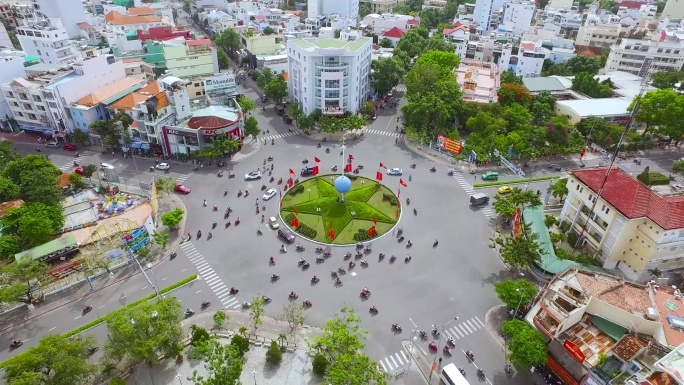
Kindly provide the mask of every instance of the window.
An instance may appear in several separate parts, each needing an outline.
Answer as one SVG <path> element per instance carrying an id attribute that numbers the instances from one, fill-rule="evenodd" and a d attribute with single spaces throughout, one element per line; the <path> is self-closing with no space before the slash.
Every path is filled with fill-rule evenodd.
<path id="1" fill-rule="evenodd" d="M 201 96 L 201 92 L 196 92 L 196 94 L 195 92 L 196 96 Z"/>

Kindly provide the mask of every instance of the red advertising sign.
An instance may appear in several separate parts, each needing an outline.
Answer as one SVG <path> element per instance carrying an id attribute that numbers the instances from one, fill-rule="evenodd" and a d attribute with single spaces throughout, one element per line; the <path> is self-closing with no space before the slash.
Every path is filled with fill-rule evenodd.
<path id="1" fill-rule="evenodd" d="M 585 356 L 583 353 L 575 344 L 568 340 L 565 340 L 564 345 L 563 345 L 566 350 L 581 363 L 585 360 Z"/>
<path id="2" fill-rule="evenodd" d="M 575 380 L 572 375 L 571 375 L 559 364 L 549 355 L 547 355 L 548 360 L 547 363 L 548 367 L 557 375 L 558 375 L 563 382 L 568 385 L 579 385 L 578 381 Z"/>
<path id="3" fill-rule="evenodd" d="M 441 135 L 438 135 L 438 139 L 437 144 L 439 148 L 445 151 L 449 152 L 453 154 L 460 154 L 462 149 L 462 143 L 459 141 L 453 140 L 449 138 L 445 137 Z"/>

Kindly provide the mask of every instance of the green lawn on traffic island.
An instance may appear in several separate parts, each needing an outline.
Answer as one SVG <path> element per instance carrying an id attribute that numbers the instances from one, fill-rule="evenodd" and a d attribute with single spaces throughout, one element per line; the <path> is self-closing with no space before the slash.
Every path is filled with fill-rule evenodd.
<path id="1" fill-rule="evenodd" d="M 391 230 L 396 224 L 398 200 L 395 194 L 385 186 L 374 180 L 354 175 L 347 174 L 352 183 L 350 191 L 346 193 L 344 202 L 337 201 L 340 195 L 335 189 L 333 183 L 339 174 L 333 175 L 320 175 L 306 180 L 288 189 L 282 199 L 281 216 L 285 225 L 302 237 L 311 239 L 318 242 L 342 245 L 355 243 L 359 241 L 369 241 L 382 235 Z M 368 237 L 368 230 L 374 225 L 377 233 L 374 237 Z M 299 222 L 299 227 L 295 229 L 292 223 L 292 218 L 296 218 Z M 334 238 L 329 239 L 329 231 L 332 227 Z"/>

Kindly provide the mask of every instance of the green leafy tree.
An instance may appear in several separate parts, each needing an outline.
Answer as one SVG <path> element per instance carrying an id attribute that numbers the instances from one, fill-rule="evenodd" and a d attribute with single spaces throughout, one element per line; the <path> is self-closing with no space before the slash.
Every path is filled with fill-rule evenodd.
<path id="1" fill-rule="evenodd" d="M 517 84 L 522 85 L 522 77 L 515 74 L 515 73 L 512 69 L 508 69 L 500 74 L 500 84 Z"/>
<path id="2" fill-rule="evenodd" d="M 325 375 L 327 368 L 329 364 L 328 360 L 322 354 L 318 353 L 314 356 L 314 358 L 312 362 L 312 367 L 313 371 L 316 375 L 321 376 L 321 377 Z"/>
<path id="3" fill-rule="evenodd" d="M 303 325 L 305 321 L 305 318 L 303 308 L 294 302 L 290 302 L 284 305 L 281 312 L 277 317 L 281 322 L 285 322 L 288 324 L 290 335 L 294 335 Z"/>
<path id="4" fill-rule="evenodd" d="M 548 187 L 547 191 L 555 198 L 559 198 L 562 202 L 568 193 L 567 183 L 568 181 L 565 177 L 556 181 Z"/>
<path id="5" fill-rule="evenodd" d="M 197 325 L 191 325 L 191 345 L 196 347 L 212 338 L 211 337 L 207 330 Z"/>
<path id="6" fill-rule="evenodd" d="M 31 304 L 43 298 L 39 291 L 33 292 L 51 279 L 44 274 L 49 270 L 49 266 L 46 264 L 28 257 L 24 257 L 16 262 L 6 265 L 0 267 L 0 303 L 8 303 L 21 302 L 27 304 Z"/>
<path id="7" fill-rule="evenodd" d="M 381 370 L 377 364 L 362 353 L 365 339 L 366 332 L 359 328 L 360 319 L 351 308 L 343 307 L 340 312 L 334 315 L 326 324 L 321 335 L 313 338 L 312 346 L 330 362 L 324 379 L 324 383 L 337 384 L 359 384 L 372 382 L 379 385 L 384 385 L 388 383 L 389 375 Z"/>
<path id="8" fill-rule="evenodd" d="M 8 163 L 14 161 L 19 160 L 23 157 L 19 154 L 13 146 L 13 143 L 7 140 L 0 140 L 0 169 L 4 170 Z"/>
<path id="9" fill-rule="evenodd" d="M 212 156 L 217 157 L 222 157 L 228 154 L 232 154 L 236 152 L 239 148 L 241 144 L 239 140 L 229 137 L 223 136 L 215 139 L 211 147 Z"/>
<path id="10" fill-rule="evenodd" d="M 196 385 L 240 385 L 240 376 L 244 362 L 243 358 L 238 346 L 232 344 L 222 344 L 219 340 L 211 339 L 196 348 L 197 351 L 201 353 L 201 358 L 204 363 L 204 369 L 207 374 L 203 376 L 199 374 L 197 370 L 193 370 L 193 375 L 189 379 Z"/>
<path id="11" fill-rule="evenodd" d="M 154 242 L 158 244 L 163 249 L 167 247 L 170 241 L 170 236 L 168 232 L 162 231 L 156 231 L 153 236 Z"/>
<path id="12" fill-rule="evenodd" d="M 534 263 L 540 261 L 542 251 L 537 242 L 538 234 L 530 232 L 516 236 L 497 236 L 494 241 L 499 247 L 499 252 L 504 262 L 511 267 L 518 268 L 529 267 Z"/>
<path id="13" fill-rule="evenodd" d="M 494 202 L 492 205 L 493 210 L 499 215 L 502 219 L 507 220 L 511 219 L 513 216 L 515 211 L 515 207 L 509 199 L 504 195 L 496 195 L 494 198 Z"/>
<path id="14" fill-rule="evenodd" d="M 170 229 L 177 229 L 179 224 L 183 217 L 184 211 L 179 208 L 174 210 L 166 213 L 161 216 L 162 223 Z"/>
<path id="15" fill-rule="evenodd" d="M 644 135 L 652 131 L 657 127 L 656 132 L 661 135 L 673 138 L 681 138 L 684 133 L 684 130 L 680 122 L 684 121 L 684 96 L 671 89 L 660 89 L 660 90 L 648 92 L 639 100 L 639 105 L 635 114 L 635 120 L 646 124 Z M 633 109 L 637 99 L 635 99 L 628 109 Z"/>
<path id="16" fill-rule="evenodd" d="M 73 173 L 69 175 L 69 180 L 72 185 L 76 188 L 79 189 L 83 188 L 84 184 L 80 175 L 76 173 Z"/>
<path id="17" fill-rule="evenodd" d="M 272 80 L 267 83 L 265 89 L 265 94 L 270 98 L 276 101 L 277 103 L 281 103 L 286 96 L 288 91 L 287 83 L 283 75 L 278 75 Z"/>
<path id="18" fill-rule="evenodd" d="M 159 194 L 160 193 L 167 193 L 167 196 L 171 194 L 169 193 L 174 190 L 176 184 L 174 180 L 169 177 L 165 178 L 164 177 L 160 177 L 156 179 L 155 180 L 155 186 Z"/>
<path id="19" fill-rule="evenodd" d="M 374 89 L 378 94 L 383 95 L 388 93 L 397 85 L 398 85 L 404 74 L 404 68 L 401 62 L 393 58 L 382 58 L 372 62 L 371 65 L 372 70 L 371 77 L 371 82 Z"/>
<path id="20" fill-rule="evenodd" d="M 581 72 L 574 77 L 572 81 L 572 90 L 582 93 L 592 98 L 605 98 L 610 97 L 613 93 L 612 89 L 609 85 L 600 83 L 592 74 L 585 72 Z"/>
<path id="21" fill-rule="evenodd" d="M 83 167 L 82 168 L 83 176 L 89 179 L 91 179 L 92 175 L 97 171 L 97 166 L 93 164 L 89 164 Z"/>
<path id="22" fill-rule="evenodd" d="M 214 42 L 224 51 L 227 52 L 230 57 L 235 58 L 237 54 L 237 52 L 241 47 L 241 38 L 239 34 L 229 27 L 228 29 L 224 30 L 220 35 L 214 38 Z"/>
<path id="23" fill-rule="evenodd" d="M 181 326 L 183 315 L 180 303 L 174 297 L 161 297 L 155 302 L 144 302 L 132 308 L 122 309 L 122 311 L 111 313 L 108 317 L 107 323 L 109 338 L 105 346 L 107 355 L 117 360 L 126 358 L 143 361 L 150 364 L 156 363 L 158 354 L 173 357 L 182 351 L 183 332 Z"/>
<path id="24" fill-rule="evenodd" d="M 216 328 L 221 329 L 223 325 L 228 319 L 228 317 L 225 312 L 224 312 L 220 310 L 215 313 L 213 317 L 214 325 Z"/>
<path id="25" fill-rule="evenodd" d="M 9 208 L 2 219 L 3 229 L 3 233 L 7 235 L 15 235 L 19 237 L 23 248 L 31 248 L 47 242 L 51 240 L 54 233 L 62 229 L 64 222 L 61 206 L 51 206 L 38 202 L 29 202 L 17 208 Z"/>
<path id="26" fill-rule="evenodd" d="M 266 352 L 266 362 L 272 365 L 277 365 L 281 363 L 282 361 L 282 353 L 276 342 L 277 341 L 271 341 L 271 343 L 269 347 Z"/>
<path id="27" fill-rule="evenodd" d="M 261 318 L 264 312 L 264 301 L 263 296 L 259 295 L 254 297 L 253 297 L 250 308 L 250 317 L 252 324 L 253 331 L 256 332 L 257 329 L 262 322 Z"/>
<path id="28" fill-rule="evenodd" d="M 684 160 L 679 160 L 674 162 L 673 161 L 672 170 L 675 171 L 680 172 L 684 171 Z"/>
<path id="29" fill-rule="evenodd" d="M 508 346 L 509 350 L 508 359 L 513 363 L 522 367 L 528 367 L 532 365 L 538 365 L 546 363 L 548 359 L 547 354 L 546 342 L 543 336 L 529 325 L 523 321 L 518 320 L 504 321 L 502 328 L 504 332 L 508 337 Z"/>
<path id="30" fill-rule="evenodd" d="M 39 345 L 29 349 L 24 353 L 16 356 L 6 362 L 4 378 L 8 385 L 39 384 L 51 385 L 68 384 L 83 384 L 91 382 L 97 370 L 97 365 L 88 362 L 88 349 L 96 343 L 93 337 L 88 337 L 81 339 L 71 339 L 56 335 L 47 335 L 40 339 Z"/>
<path id="31" fill-rule="evenodd" d="M 666 71 L 656 72 L 651 75 L 652 86 L 659 89 L 674 89 L 676 84 L 682 82 L 684 79 L 684 70 L 678 71 Z"/>
<path id="32" fill-rule="evenodd" d="M 271 69 L 266 67 L 265 67 L 258 73 L 258 77 L 256 80 L 257 84 L 263 89 L 265 89 L 270 82 L 275 79 L 275 77 Z"/>
<path id="33" fill-rule="evenodd" d="M 21 240 L 18 236 L 14 235 L 4 235 L 0 237 L 0 260 L 5 260 L 14 259 L 14 255 L 22 251 Z"/>
<path id="34" fill-rule="evenodd" d="M 0 201 L 5 202 L 15 199 L 18 197 L 20 191 L 18 186 L 10 179 L 4 177 L 0 177 Z"/>
<path id="35" fill-rule="evenodd" d="M 217 59 L 219 67 L 221 70 L 230 68 L 230 60 L 223 50 L 217 50 Z"/>
<path id="36" fill-rule="evenodd" d="M 388 38 L 382 38 L 379 43 L 380 47 L 385 48 L 392 48 L 393 46 L 393 41 Z"/>
<path id="37" fill-rule="evenodd" d="M 530 302 L 536 297 L 537 289 L 535 285 L 523 279 L 508 279 L 495 283 L 495 290 L 498 296 L 507 307 L 511 309 L 516 309 L 521 303 L 525 304 Z"/>
<path id="38" fill-rule="evenodd" d="M 58 187 L 59 179 L 50 169 L 38 169 L 36 170 L 27 170 L 22 173 L 22 182 L 19 186 L 23 197 L 29 202 L 38 202 L 53 206 L 60 206 L 64 197 Z"/>
<path id="39" fill-rule="evenodd" d="M 359 17 L 362 18 L 372 13 L 371 4 L 366 2 L 367 3 L 360 3 L 359 10 Z"/>
<path id="40" fill-rule="evenodd" d="M 419 65 L 435 65 L 448 71 L 452 71 L 454 68 L 458 67 L 460 60 L 458 56 L 452 52 L 434 51 L 427 51 L 418 58 L 417 63 Z"/>
<path id="41" fill-rule="evenodd" d="M 239 98 L 238 103 L 245 114 L 245 115 L 249 115 L 256 107 L 256 102 L 248 97 L 244 96 L 243 96 Z"/>
<path id="42" fill-rule="evenodd" d="M 309 115 L 301 114 L 297 119 L 296 123 L 299 128 L 305 131 L 311 130 L 314 126 L 315 124 L 315 120 L 313 116 Z"/>
<path id="43" fill-rule="evenodd" d="M 602 118 L 598 117 L 591 117 L 583 119 L 579 122 L 575 126 L 583 136 L 595 142 L 604 148 L 609 148 L 613 145 L 617 144 L 625 128 L 616 124 L 609 122 Z"/>
<path id="44" fill-rule="evenodd" d="M 244 127 L 245 135 L 248 136 L 252 136 L 255 140 L 260 133 L 260 130 L 258 126 L 258 122 L 256 118 L 251 116 L 245 119 L 244 123 Z"/>
<path id="45" fill-rule="evenodd" d="M 78 128 L 76 128 L 71 132 L 70 131 L 69 136 L 70 140 L 79 145 L 84 145 L 88 143 L 89 143 L 89 135 L 85 132 Z"/>

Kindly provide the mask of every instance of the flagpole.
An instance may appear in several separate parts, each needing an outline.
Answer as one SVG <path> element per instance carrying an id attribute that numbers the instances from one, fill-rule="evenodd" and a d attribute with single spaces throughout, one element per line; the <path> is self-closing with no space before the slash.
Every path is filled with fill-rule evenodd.
<path id="1" fill-rule="evenodd" d="M 344 141 L 342 141 L 342 143 L 340 146 L 342 150 L 342 156 L 343 164 L 341 170 L 341 175 L 344 175 L 346 165 L 345 160 L 345 151 L 347 147 L 346 146 Z"/>

